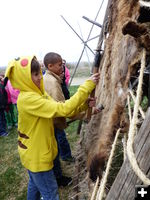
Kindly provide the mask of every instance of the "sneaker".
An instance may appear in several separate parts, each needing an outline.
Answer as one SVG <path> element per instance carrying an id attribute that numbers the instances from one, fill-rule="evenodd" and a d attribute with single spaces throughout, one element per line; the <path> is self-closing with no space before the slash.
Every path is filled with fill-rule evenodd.
<path id="1" fill-rule="evenodd" d="M 3 137 L 9 136 L 8 135 L 8 133 L 7 132 L 3 132 L 0 136 Z"/>
<path id="2" fill-rule="evenodd" d="M 68 157 L 64 159 L 61 160 L 65 161 L 70 162 L 75 162 L 75 158 L 72 156 L 70 157 Z"/>
<path id="3" fill-rule="evenodd" d="M 63 176 L 60 178 L 56 178 L 58 186 L 59 188 L 60 186 L 64 187 L 69 185 L 70 182 L 71 184 L 72 178 L 71 177 Z"/>

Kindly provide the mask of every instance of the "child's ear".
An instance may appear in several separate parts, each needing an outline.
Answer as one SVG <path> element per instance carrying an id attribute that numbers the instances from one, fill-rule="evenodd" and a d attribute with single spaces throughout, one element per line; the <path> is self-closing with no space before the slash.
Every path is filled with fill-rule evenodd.
<path id="1" fill-rule="evenodd" d="M 52 64 L 48 64 L 48 70 L 51 70 L 52 66 Z"/>

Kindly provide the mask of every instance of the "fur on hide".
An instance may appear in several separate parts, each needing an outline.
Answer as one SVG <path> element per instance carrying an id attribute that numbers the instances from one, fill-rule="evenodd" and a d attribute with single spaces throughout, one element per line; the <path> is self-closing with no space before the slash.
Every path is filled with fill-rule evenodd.
<path id="1" fill-rule="evenodd" d="M 113 141 L 118 128 L 122 128 L 122 133 L 128 131 L 129 126 L 129 122 L 125 114 L 124 115 L 124 110 L 126 99 L 126 95 L 128 94 L 119 91 L 118 93 L 119 93 L 117 102 L 114 106 L 111 112 L 110 117 L 108 120 L 107 125 L 105 128 L 105 133 L 103 134 L 101 134 L 101 136 L 99 139 L 99 147 L 98 152 L 94 157 L 90 158 L 88 165 L 88 167 L 90 178 L 92 181 L 96 181 L 97 175 L 101 180 L 103 169 L 104 171 L 105 163 L 105 162 L 108 158 L 110 153 L 112 142 Z"/>
<path id="2" fill-rule="evenodd" d="M 134 0 L 113 0 L 111 7 L 112 10 L 110 22 L 109 36 L 105 42 L 106 45 L 103 58 L 100 67 L 101 72 L 102 76 L 96 91 L 97 92 L 99 91 L 98 97 L 99 103 L 103 103 L 105 110 L 104 108 L 103 114 L 99 119 L 95 117 L 88 127 L 87 138 L 89 137 L 88 154 L 88 160 L 87 165 L 89 173 L 89 176 L 92 181 L 96 180 L 97 176 L 101 177 L 110 153 L 115 134 L 118 128 L 122 128 L 122 132 L 127 132 L 129 125 L 128 119 L 125 114 L 125 109 L 127 93 L 126 93 L 132 73 L 135 71 L 136 64 L 140 61 L 141 57 L 141 50 L 144 46 L 149 52 L 150 48 L 149 25 L 144 23 L 140 25 L 136 20 L 138 19 L 140 10 L 139 2 Z M 121 82 L 121 86 L 117 87 L 118 82 Z M 93 129 L 95 128 L 94 124 L 97 124 L 96 130 Z M 121 88 L 123 92 L 120 94 Z"/>
<path id="3" fill-rule="evenodd" d="M 140 24 L 134 21 L 129 21 L 127 22 L 123 25 L 122 32 L 124 35 L 128 34 L 135 38 L 137 41 L 139 45 L 140 46 L 144 47 L 147 51 L 150 51 L 150 22 L 146 23 Z"/>

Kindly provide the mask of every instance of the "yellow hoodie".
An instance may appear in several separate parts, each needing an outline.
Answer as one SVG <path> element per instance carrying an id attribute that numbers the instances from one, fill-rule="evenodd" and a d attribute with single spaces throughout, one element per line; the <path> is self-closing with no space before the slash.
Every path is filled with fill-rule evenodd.
<path id="1" fill-rule="evenodd" d="M 80 86 L 76 94 L 68 100 L 63 103 L 54 101 L 50 96 L 48 96 L 44 89 L 43 83 L 43 79 L 42 77 L 40 89 L 33 83 L 31 76 L 31 62 L 34 56 L 30 57 L 22 57 L 15 60 L 11 61 L 8 65 L 5 76 L 9 79 L 13 87 L 20 90 L 17 103 L 18 111 L 18 134 L 19 132 L 18 141 L 18 149 L 23 166 L 33 172 L 47 171 L 53 168 L 53 161 L 57 154 L 57 146 L 54 134 L 53 122 L 52 118 L 57 117 L 66 117 L 70 115 L 74 112 L 78 112 L 76 108 L 86 101 L 91 91 L 95 88 L 95 84 L 91 80 L 87 80 L 82 86 Z"/>

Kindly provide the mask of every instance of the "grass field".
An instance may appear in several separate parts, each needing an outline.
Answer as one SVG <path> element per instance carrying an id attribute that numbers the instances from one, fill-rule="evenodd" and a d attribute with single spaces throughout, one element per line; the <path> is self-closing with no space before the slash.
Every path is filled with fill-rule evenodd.
<path id="1" fill-rule="evenodd" d="M 26 169 L 21 165 L 18 153 L 17 146 L 17 136 L 18 136 L 16 127 L 15 129 L 14 127 L 9 133 L 10 134 L 6 137 L 0 137 L 0 200 L 25 200 L 26 198 L 27 187 L 28 177 Z M 75 152 L 76 142 L 78 141 L 79 137 L 76 133 L 76 132 L 78 125 L 78 121 L 74 122 L 66 129 L 67 137 L 70 143 L 73 155 Z M 65 175 L 72 176 L 74 172 L 74 165 L 61 161 L 63 171 Z M 71 189 L 71 186 L 67 186 L 69 187 L 59 189 L 60 196 L 60 200 L 68 200 L 68 196 Z M 72 95 L 77 90 L 78 86 L 71 86 L 70 89 L 70 94 Z"/>
<path id="2" fill-rule="evenodd" d="M 80 63 L 76 70 L 75 77 L 89 77 L 92 64 L 93 63 L 88 64 L 87 62 L 80 62 Z M 76 63 L 67 63 L 67 67 L 69 68 L 70 74 L 72 76 L 76 67 Z M 6 69 L 7 68 L 1 67 L 0 68 L 0 74 L 4 74 Z"/>

